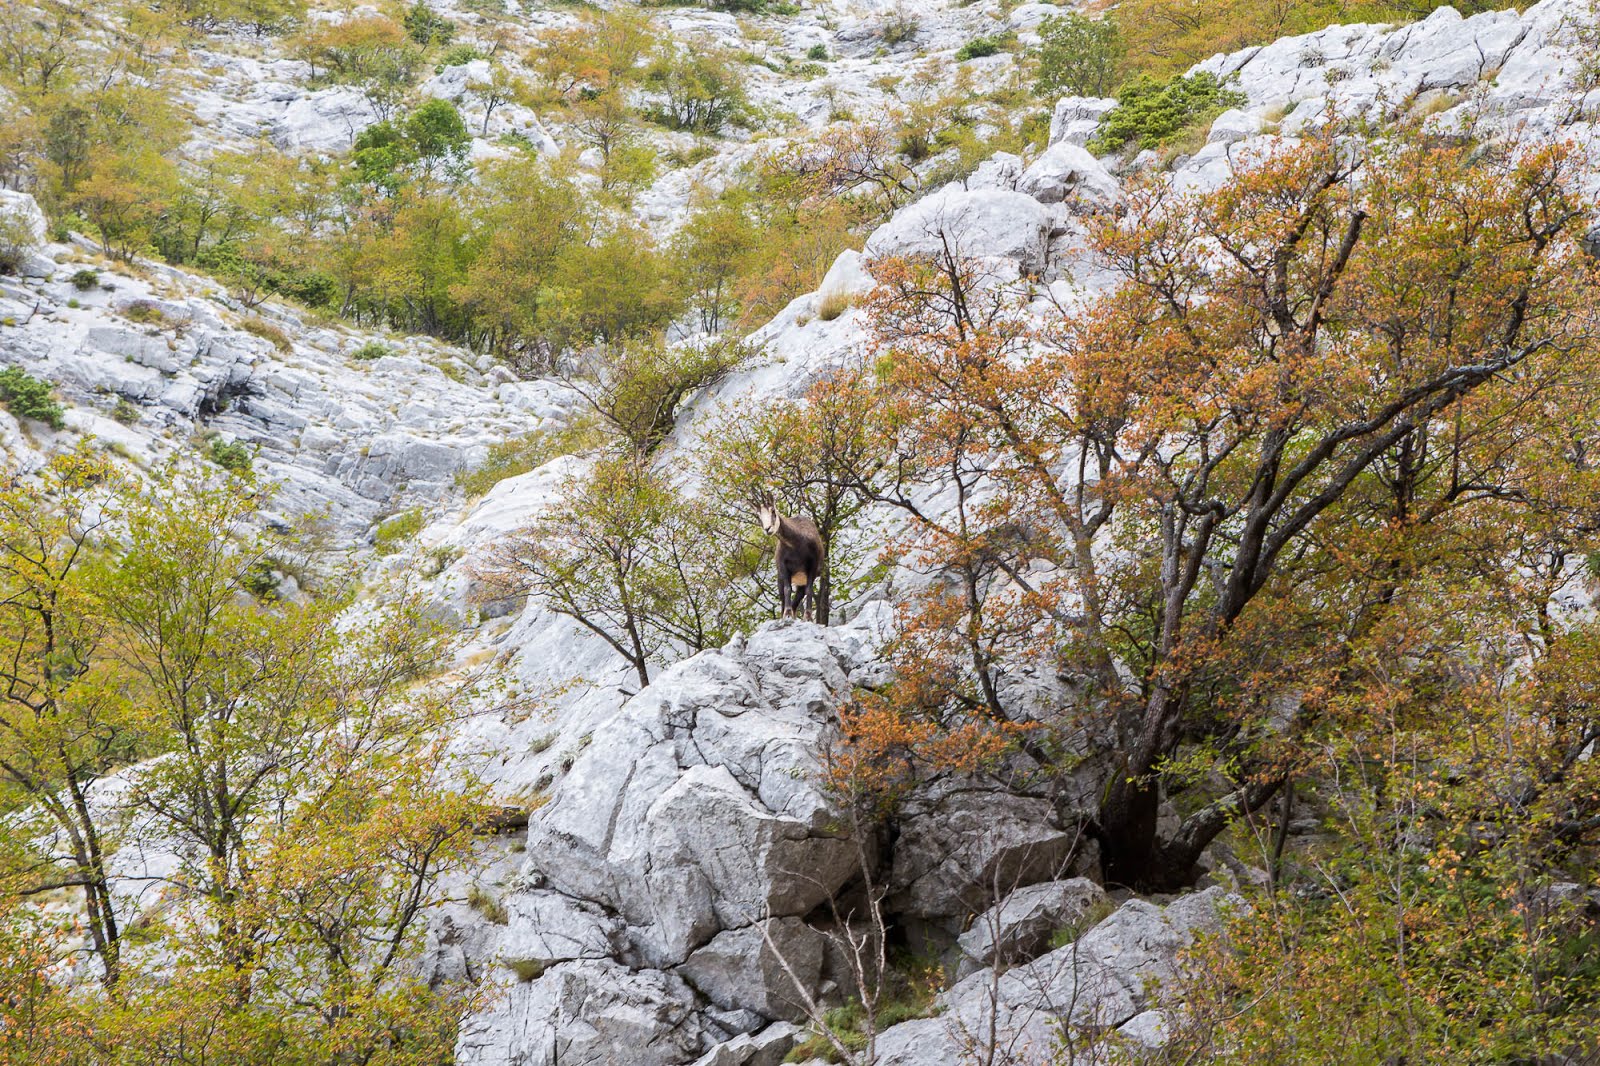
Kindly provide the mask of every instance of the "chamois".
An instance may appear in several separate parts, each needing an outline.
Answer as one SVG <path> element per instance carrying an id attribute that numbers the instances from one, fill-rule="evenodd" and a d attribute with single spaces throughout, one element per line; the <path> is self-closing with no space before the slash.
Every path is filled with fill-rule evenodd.
<path id="1" fill-rule="evenodd" d="M 792 518 L 781 515 L 772 501 L 768 500 L 757 505 L 757 514 L 764 532 L 776 539 L 775 556 L 782 617 L 794 617 L 803 600 L 805 605 L 803 615 L 806 620 L 815 620 L 816 586 L 821 577 L 826 555 L 825 547 L 816 525 L 807 518 Z"/>

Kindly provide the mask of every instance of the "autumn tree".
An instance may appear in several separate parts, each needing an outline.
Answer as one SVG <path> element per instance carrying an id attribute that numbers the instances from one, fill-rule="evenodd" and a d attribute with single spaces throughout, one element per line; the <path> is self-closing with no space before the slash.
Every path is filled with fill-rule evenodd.
<path id="1" fill-rule="evenodd" d="M 730 586 L 749 571 L 718 551 L 695 507 L 641 454 L 628 450 L 600 457 L 590 468 L 570 471 L 560 484 L 555 503 L 530 526 L 505 539 L 481 570 L 493 594 L 533 595 L 550 610 L 566 616 L 610 646 L 628 664 L 640 688 L 649 684 L 653 666 L 723 643 L 750 624 L 751 598 L 731 595 Z"/>
<path id="2" fill-rule="evenodd" d="M 631 451 L 645 457 L 659 448 L 676 426 L 680 412 L 695 393 L 712 386 L 755 356 L 753 350 L 734 340 L 704 340 L 675 344 L 657 336 L 636 339 L 601 351 L 589 376 L 568 375 L 568 384 L 583 397 L 592 409 Z"/>
<path id="3" fill-rule="evenodd" d="M 692 310 L 697 315 L 701 329 L 710 334 L 720 333 L 736 317 L 738 284 L 756 250 L 759 232 L 745 198 L 735 196 L 701 204 L 688 218 L 675 236 L 672 247 Z"/>
<path id="4" fill-rule="evenodd" d="M 1511 410 L 1549 430 L 1569 417 L 1573 360 L 1592 356 L 1592 278 L 1576 265 L 1571 232 L 1581 213 L 1568 184 L 1573 164 L 1564 149 L 1486 159 L 1401 132 L 1358 153 L 1332 130 L 1298 147 L 1266 156 L 1222 191 L 1185 198 L 1156 182 L 1132 193 L 1125 218 L 1100 223 L 1096 244 L 1123 281 L 1115 291 L 1048 332 L 1051 356 L 1028 357 L 1034 341 L 1012 316 L 975 314 L 994 287 L 966 282 L 951 261 L 912 268 L 908 284 L 884 286 L 877 309 L 896 482 L 942 483 L 958 504 L 930 515 L 910 492 L 883 493 L 909 515 L 924 547 L 949 560 L 964 592 L 955 602 L 982 702 L 990 713 L 1012 714 L 1002 690 L 1006 675 L 1052 666 L 1077 697 L 1072 722 L 1114 760 L 1089 826 L 1102 845 L 1108 879 L 1149 888 L 1182 883 L 1217 832 L 1282 789 L 1296 738 L 1315 724 L 1348 663 L 1329 633 L 1370 624 L 1411 579 L 1402 553 L 1391 558 L 1391 591 L 1355 615 L 1338 583 L 1382 529 L 1469 526 L 1500 507 L 1547 508 L 1549 499 L 1529 491 L 1530 461 L 1574 463 L 1578 457 L 1499 434 Z M 1160 804 L 1182 791 L 1187 810 L 1174 832 L 1157 830 Z M 1308 581 L 1330 573 L 1335 585 L 1312 595 Z M 1030 753 L 1049 766 L 1047 745 Z"/>
<path id="5" fill-rule="evenodd" d="M 564 253 L 593 233 L 596 224 L 593 206 L 562 170 L 537 159 L 517 159 L 483 168 L 481 182 L 483 193 L 474 213 L 470 263 L 453 293 L 474 317 L 480 343 L 527 373 L 549 371 L 560 345 L 543 330 L 557 298 L 555 282 Z"/>
<path id="6" fill-rule="evenodd" d="M 308 541 L 260 530 L 268 486 L 186 470 L 159 472 L 142 484 L 121 478 L 105 461 L 74 454 L 59 458 L 39 477 L 14 474 L 3 497 L 6 605 L 0 616 L 8 674 L 0 749 L 0 811 L 15 830 L 0 848 L 0 940 L 23 953 L 0 967 L 7 997 L 0 1043 L 17 1062 L 80 1061 L 40 1056 L 39 1033 L 54 1032 L 90 1062 L 169 1063 L 178 1048 L 235 1062 L 436 1061 L 447 1053 L 471 990 L 451 984 L 428 987 L 414 977 L 425 910 L 441 898 L 440 878 L 462 861 L 481 812 L 475 784 L 447 749 L 447 723 L 473 696 L 470 679 L 432 681 L 449 645 L 405 595 L 354 630 L 335 623 L 350 604 L 349 587 L 302 553 Z M 86 939 L 107 990 L 65 989 L 70 954 L 39 925 L 33 901 L 64 892 L 81 898 Z M 261 574 L 298 557 L 304 573 L 320 574 L 319 595 L 280 599 L 262 589 Z M 146 871 L 134 855 L 112 857 L 131 840 L 132 823 L 145 847 L 166 847 L 172 863 Z M 152 875 L 171 891 L 141 893 Z"/>

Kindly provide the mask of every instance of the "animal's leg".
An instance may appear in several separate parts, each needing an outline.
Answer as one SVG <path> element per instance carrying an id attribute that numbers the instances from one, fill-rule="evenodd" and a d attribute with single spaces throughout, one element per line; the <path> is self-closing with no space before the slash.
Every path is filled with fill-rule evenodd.
<path id="1" fill-rule="evenodd" d="M 792 618 L 798 615 L 803 617 L 802 603 L 805 597 L 805 585 L 793 586 L 792 600 L 789 605 L 788 616 Z"/>
<path id="2" fill-rule="evenodd" d="M 814 577 L 807 582 L 805 589 L 805 620 L 814 622 L 816 618 L 816 581 Z"/>
<path id="3" fill-rule="evenodd" d="M 786 618 L 792 617 L 792 608 L 790 604 L 791 574 L 787 568 L 780 566 L 778 570 L 778 585 L 780 609 L 780 618 Z"/>

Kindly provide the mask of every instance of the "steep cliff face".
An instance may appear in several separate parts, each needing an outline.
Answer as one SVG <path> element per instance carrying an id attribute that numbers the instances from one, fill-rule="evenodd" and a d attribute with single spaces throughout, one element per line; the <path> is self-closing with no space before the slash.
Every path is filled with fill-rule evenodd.
<path id="1" fill-rule="evenodd" d="M 558 383 L 521 381 L 462 350 L 326 325 L 276 305 L 247 311 L 199 276 L 148 265 L 85 288 L 71 282 L 88 249 L 52 243 L 0 288 L 0 360 L 53 380 L 69 409 L 61 432 L 0 413 L 0 447 L 20 466 L 89 434 L 148 465 L 189 447 L 196 432 L 249 445 L 263 474 L 280 482 L 284 514 L 323 513 L 346 540 L 366 540 L 379 517 L 420 505 L 431 519 L 410 549 L 374 567 L 425 572 L 438 610 L 467 630 L 463 659 L 498 657 L 513 688 L 542 700 L 542 714 L 471 719 L 456 740 L 505 796 L 537 801 L 525 839 L 492 843 L 475 880 L 504 905 L 503 923 L 461 904 L 435 918 L 429 963 L 437 973 L 487 977 L 499 994 L 464 1026 L 458 1053 L 467 1065 L 776 1063 L 799 1040 L 808 1002 L 837 1000 L 855 979 L 832 901 L 850 898 L 865 877 L 883 878 L 895 920 L 953 955 L 965 976 L 938 999 L 936 1015 L 889 1027 L 879 1046 L 881 1063 L 953 1064 L 1003 1041 L 1008 1062 L 1051 1062 L 1061 1022 L 1090 1023 L 1141 1044 L 1160 1044 L 1168 1005 L 1154 989 L 1177 974 L 1178 954 L 1228 900 L 1217 887 L 1166 904 L 1105 901 L 1073 832 L 1042 797 L 956 790 L 919 796 L 894 842 L 859 833 L 818 782 L 820 754 L 837 738 L 839 705 L 854 685 L 882 680 L 874 651 L 894 628 L 893 607 L 880 594 L 851 605 L 847 624 L 770 623 L 730 646 L 685 660 L 630 697 L 611 650 L 537 602 L 490 612 L 472 598 L 474 568 L 501 537 L 539 513 L 581 458 L 564 457 L 466 502 L 453 482 L 500 440 L 566 421 L 578 400 Z M 1565 139 L 1600 149 L 1600 90 L 1577 89 L 1578 31 L 1594 17 L 1581 0 L 1547 0 L 1526 10 L 1464 18 L 1447 8 L 1410 27 L 1346 26 L 1210 59 L 1195 69 L 1234 77 L 1247 102 L 1217 118 L 1203 147 L 1159 178 L 1181 189 L 1217 188 L 1249 157 L 1329 117 L 1419 115 L 1441 133 L 1468 122 L 1477 136 L 1517 144 Z M 871 290 L 871 257 L 953 246 L 1044 310 L 1091 297 L 1111 281 L 1084 249 L 1085 217 L 1116 209 L 1125 177 L 1085 148 L 1114 102 L 1074 97 L 1056 104 L 1049 147 L 1032 160 L 996 155 L 970 177 L 909 204 L 755 336 L 764 357 L 700 397 L 680 424 L 663 461 L 684 453 L 715 412 L 736 401 L 798 395 L 819 375 L 861 354 L 865 337 L 861 310 L 820 318 L 822 301 Z M 349 90 L 289 91 L 281 64 L 227 54 L 190 99 L 219 142 L 265 135 L 282 147 L 342 148 L 374 115 Z M 836 76 L 857 108 L 882 105 L 873 81 L 898 67 L 864 30 L 880 13 L 837 2 L 785 24 L 785 48 L 824 44 L 844 58 Z M 1052 8 L 1032 3 L 1004 13 L 998 7 L 941 9 L 923 25 L 924 42 L 947 48 L 996 25 L 1027 31 Z M 667 230 L 694 187 L 743 149 L 671 175 L 640 197 L 640 215 Z M 834 103 L 773 77 L 758 92 L 820 122 Z M 675 31 L 744 42 L 732 16 L 671 11 Z M 509 109 L 493 128 L 548 140 L 535 115 Z M 445 70 L 429 91 L 460 97 L 465 79 Z M 1082 934 L 1052 950 L 1051 935 L 1067 926 Z"/>

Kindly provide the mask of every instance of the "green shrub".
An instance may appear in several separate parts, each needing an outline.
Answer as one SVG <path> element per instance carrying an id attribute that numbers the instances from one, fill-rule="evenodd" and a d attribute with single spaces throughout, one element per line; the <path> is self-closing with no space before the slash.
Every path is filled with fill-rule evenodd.
<path id="1" fill-rule="evenodd" d="M 435 73 L 442 73 L 445 68 L 463 65 L 485 57 L 474 45 L 462 43 L 453 45 L 443 53 L 435 67 Z"/>
<path id="2" fill-rule="evenodd" d="M 955 57 L 958 62 L 964 62 L 972 59 L 993 56 L 1001 50 L 1002 45 L 998 39 L 991 37 L 978 37 L 966 43 L 956 52 Z"/>
<path id="3" fill-rule="evenodd" d="M 1188 129 L 1213 118 L 1223 110 L 1247 102 L 1243 94 L 1228 88 L 1212 74 L 1205 72 L 1191 76 L 1180 76 L 1164 82 L 1143 76 L 1128 83 L 1118 92 L 1118 106 L 1107 115 L 1099 134 L 1089 147 L 1098 155 L 1118 151 L 1131 142 L 1142 148 L 1154 148 L 1174 139 Z"/>
<path id="4" fill-rule="evenodd" d="M 942 976 L 938 963 L 901 959 L 892 961 L 874 1020 L 878 1033 L 902 1022 L 933 1016 L 937 1009 L 936 999 Z M 785 1063 L 797 1063 L 819 1058 L 831 1064 L 842 1061 L 832 1043 L 821 1030 L 826 1030 L 851 1051 L 863 1050 L 867 1044 L 865 1011 L 857 999 L 827 1011 L 819 1026 L 814 1026 L 807 1038 L 795 1046 L 785 1059 Z"/>
<path id="5" fill-rule="evenodd" d="M 129 304 L 121 312 L 123 316 L 134 323 L 162 327 L 168 324 L 167 317 L 160 307 L 150 302 L 141 300 Z"/>
<path id="6" fill-rule="evenodd" d="M 897 7 L 886 16 L 879 28 L 879 35 L 885 44 L 892 47 L 910 41 L 915 38 L 920 31 L 920 22 L 915 14 L 903 7 Z"/>
<path id="7" fill-rule="evenodd" d="M 252 470 L 255 449 L 241 441 L 225 441 L 220 438 L 214 438 L 210 445 L 210 457 L 213 462 L 232 473 L 244 475 Z"/>
<path id="8" fill-rule="evenodd" d="M 650 66 L 646 77 L 647 85 L 661 96 L 660 101 L 649 108 L 649 113 L 654 120 L 673 129 L 711 134 L 719 133 L 728 124 L 739 124 L 747 118 L 750 106 L 740 73 L 725 54 L 711 50 L 684 50 L 664 53 Z"/>
<path id="9" fill-rule="evenodd" d="M 352 358 L 363 361 L 370 361 L 396 354 L 394 350 L 379 341 L 369 341 L 358 348 L 351 353 Z"/>
<path id="10" fill-rule="evenodd" d="M 828 50 L 824 44 L 818 43 L 810 47 L 806 54 L 806 58 L 811 61 L 826 61 L 830 58 Z"/>
<path id="11" fill-rule="evenodd" d="M 13 415 L 42 422 L 54 429 L 61 429 L 64 424 L 64 408 L 52 397 L 50 383 L 33 377 L 18 367 L 12 366 L 0 370 L 0 398 Z"/>
<path id="12" fill-rule="evenodd" d="M 122 424 L 130 425 L 139 421 L 142 416 L 138 406 L 129 402 L 126 398 L 119 397 L 111 413 L 112 418 Z"/>
<path id="13" fill-rule="evenodd" d="M 425 522 L 425 517 L 421 508 L 417 507 L 398 514 L 379 524 L 374 534 L 374 546 L 379 555 L 388 555 L 398 550 L 401 543 L 413 537 L 423 529 Z"/>
<path id="14" fill-rule="evenodd" d="M 19 211 L 0 209 L 0 274 L 14 273 L 20 269 L 25 259 L 37 250 L 38 242 L 30 221 Z"/>
<path id="15" fill-rule="evenodd" d="M 528 472 L 561 455 L 573 454 L 594 444 L 598 426 L 591 422 L 579 422 L 554 432 L 538 431 L 492 445 L 484 462 L 474 470 L 457 473 L 456 478 L 457 485 L 470 497 L 483 496 L 502 480 Z"/>
<path id="16" fill-rule="evenodd" d="M 100 288 L 100 276 L 97 270 L 90 268 L 85 268 L 77 271 L 71 276 L 70 280 L 75 289 L 81 292 L 91 291 Z"/>
<path id="17" fill-rule="evenodd" d="M 453 22 L 435 12 L 425 0 L 418 0 L 402 17 L 407 34 L 416 44 L 426 47 L 433 45 L 449 45 L 457 29 Z"/>
<path id="18" fill-rule="evenodd" d="M 1102 95 L 1109 91 L 1125 50 L 1117 26 L 1109 20 L 1092 20 L 1076 13 L 1045 19 L 1039 30 L 1037 92 L 1048 99 L 1064 95 Z"/>

